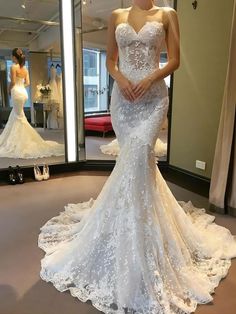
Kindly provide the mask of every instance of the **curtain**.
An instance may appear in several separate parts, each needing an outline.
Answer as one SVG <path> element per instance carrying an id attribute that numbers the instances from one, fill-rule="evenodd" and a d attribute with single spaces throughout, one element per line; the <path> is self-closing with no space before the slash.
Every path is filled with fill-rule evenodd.
<path id="1" fill-rule="evenodd" d="M 211 181 L 209 197 L 209 201 L 211 205 L 211 209 L 216 209 L 225 213 L 229 212 L 236 215 L 236 156 L 235 149 L 236 151 L 235 138 L 235 118 L 236 96 L 236 0 L 234 2 L 232 25 L 231 32 L 231 38 L 228 64 L 223 101 L 216 145 Z"/>

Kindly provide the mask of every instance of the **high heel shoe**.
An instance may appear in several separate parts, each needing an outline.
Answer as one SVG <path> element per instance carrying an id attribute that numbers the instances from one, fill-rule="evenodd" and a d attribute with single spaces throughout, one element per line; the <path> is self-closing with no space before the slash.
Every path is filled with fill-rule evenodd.
<path id="1" fill-rule="evenodd" d="M 22 170 L 18 164 L 16 167 L 16 171 L 15 169 L 17 183 L 22 184 L 24 183 L 24 178 Z"/>
<path id="2" fill-rule="evenodd" d="M 48 165 L 44 164 L 43 169 L 43 178 L 44 180 L 48 180 L 50 178 L 49 167 Z"/>
<path id="3" fill-rule="evenodd" d="M 36 181 L 42 181 L 43 180 L 43 176 L 40 169 L 38 165 L 34 165 L 34 176 Z"/>
<path id="4" fill-rule="evenodd" d="M 17 181 L 16 174 L 14 170 L 10 165 L 8 168 L 8 180 L 9 184 L 14 185 L 18 182 Z"/>

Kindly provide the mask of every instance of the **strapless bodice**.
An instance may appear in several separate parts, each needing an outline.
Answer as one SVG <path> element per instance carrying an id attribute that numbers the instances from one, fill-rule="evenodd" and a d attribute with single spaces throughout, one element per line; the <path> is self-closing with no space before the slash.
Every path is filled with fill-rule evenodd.
<path id="1" fill-rule="evenodd" d="M 17 76 L 16 75 L 15 85 L 19 86 L 23 86 L 24 88 L 25 79 L 21 77 Z"/>
<path id="2" fill-rule="evenodd" d="M 161 22 L 153 21 L 147 21 L 144 25 L 137 33 L 132 26 L 127 22 L 118 24 L 116 28 L 116 39 L 119 51 L 119 69 L 125 76 L 133 81 L 138 81 L 146 76 L 152 72 L 159 67 L 159 59 L 161 50 L 165 36 L 165 32 L 163 24 Z"/>

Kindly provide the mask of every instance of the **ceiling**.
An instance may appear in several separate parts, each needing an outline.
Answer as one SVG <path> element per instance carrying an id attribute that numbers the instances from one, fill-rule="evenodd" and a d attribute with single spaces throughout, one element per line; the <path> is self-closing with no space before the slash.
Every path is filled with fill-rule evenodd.
<path id="1" fill-rule="evenodd" d="M 53 21 L 57 22 L 59 15 L 59 0 L 21 0 L 11 0 L 7 2 L 6 0 L 0 0 L 0 48 L 25 47 L 30 47 L 33 42 L 35 46 L 34 41 L 48 30 L 48 26 L 42 24 L 40 21 Z M 2 17 L 18 18 L 18 20 L 2 19 Z M 19 19 L 28 19 L 34 21 L 32 22 L 24 21 Z M 50 26 L 50 28 L 55 28 L 55 26 Z M 25 4 L 25 8 L 21 7 Z"/>
<path id="2" fill-rule="evenodd" d="M 10 49 L 16 47 L 28 48 L 31 50 L 47 51 L 51 49 L 58 50 L 60 49 L 60 31 L 59 26 L 51 26 L 45 25 L 40 21 L 50 21 L 59 22 L 59 0 L 0 0 L 0 48 Z M 122 0 L 82 0 L 82 2 L 87 2 L 82 5 L 83 32 L 86 32 L 104 27 L 107 25 L 107 20 L 111 13 L 111 11 L 121 6 Z M 100 31 L 93 34 L 92 33 L 85 35 L 86 40 L 92 42 L 103 45 L 106 38 L 106 31 Z M 80 25 L 80 19 L 79 4 L 80 0 L 75 1 L 76 9 L 75 14 L 76 26 Z M 161 6 L 165 5 L 169 5 L 172 0 L 160 0 L 156 3 Z M 130 0 L 123 0 L 123 3 L 124 7 L 128 7 L 133 2 Z M 6 17 L 14 18 L 18 18 L 18 20 L 10 19 L 6 19 Z M 31 21 L 22 20 L 20 20 L 23 18 Z"/>

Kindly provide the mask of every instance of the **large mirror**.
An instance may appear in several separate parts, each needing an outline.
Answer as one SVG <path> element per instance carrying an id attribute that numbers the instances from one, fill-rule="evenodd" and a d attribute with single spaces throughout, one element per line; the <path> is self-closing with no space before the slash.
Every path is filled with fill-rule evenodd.
<path id="1" fill-rule="evenodd" d="M 62 68 L 60 31 L 60 0 L 54 0 L 31 1 L 11 0 L 6 4 L 6 0 L 0 0 L 0 105 L 0 169 L 18 165 L 22 166 L 45 163 L 49 164 L 56 163 L 61 163 L 65 161 L 64 137 L 64 116 Z"/>
<path id="2" fill-rule="evenodd" d="M 82 31 L 83 47 L 82 51 L 83 57 L 84 104 L 84 126 L 85 138 L 86 160 L 114 160 L 119 153 L 119 147 L 112 127 L 109 106 L 110 108 L 110 100 L 113 83 L 112 79 L 108 74 L 105 63 L 106 57 L 107 22 L 112 10 L 122 7 L 129 7 L 133 1 L 127 0 L 122 1 L 120 0 L 102 0 L 98 1 L 92 0 L 84 0 L 82 3 Z M 163 125 L 155 146 L 155 152 L 158 160 L 167 161 L 168 139 L 168 117 L 170 113 L 168 113 L 166 120 Z M 167 61 L 166 47 L 164 47 L 160 57 L 160 67 L 163 67 Z M 174 1 L 159 0 L 155 4 L 159 6 L 169 6 L 174 7 Z M 169 93 L 171 96 L 171 75 L 165 79 L 166 83 L 169 88 Z"/>

